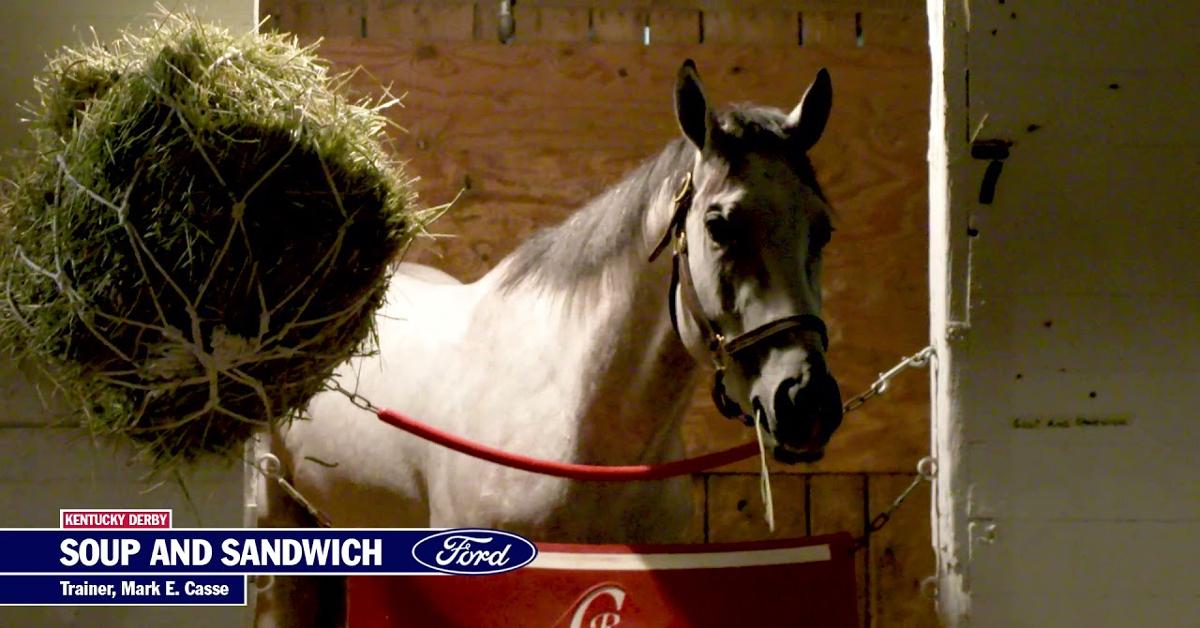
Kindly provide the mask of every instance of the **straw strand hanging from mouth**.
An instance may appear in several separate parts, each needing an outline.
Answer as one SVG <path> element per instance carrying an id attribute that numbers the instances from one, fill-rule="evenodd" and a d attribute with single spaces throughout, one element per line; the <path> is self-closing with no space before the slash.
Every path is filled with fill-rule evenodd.
<path id="1" fill-rule="evenodd" d="M 773 498 L 770 480 L 770 473 L 768 467 L 762 422 L 762 415 L 761 410 L 756 410 L 755 423 L 755 430 L 759 447 L 760 459 L 760 490 L 764 506 L 765 519 L 770 532 L 775 532 L 775 522 L 773 506 Z"/>

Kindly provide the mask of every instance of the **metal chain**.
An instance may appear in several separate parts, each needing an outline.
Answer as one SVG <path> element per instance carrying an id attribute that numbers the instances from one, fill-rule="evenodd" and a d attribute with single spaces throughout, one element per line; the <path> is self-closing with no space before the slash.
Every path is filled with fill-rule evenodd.
<path id="1" fill-rule="evenodd" d="M 254 468 L 268 480 L 273 481 L 294 501 L 306 510 L 311 517 L 315 520 L 319 527 L 326 528 L 333 527 L 332 521 L 300 492 L 282 473 L 282 464 L 278 457 L 270 453 L 264 453 L 255 460 Z M 350 390 L 341 385 L 333 376 L 325 384 L 327 389 L 341 393 L 355 406 L 375 414 L 379 410 L 365 398 L 358 394 L 356 390 Z"/>
<path id="2" fill-rule="evenodd" d="M 867 547 L 869 536 L 879 531 L 889 523 L 894 512 L 923 481 L 932 481 L 936 474 L 936 459 L 928 455 L 917 462 L 917 474 L 912 481 L 893 501 L 885 510 L 874 517 L 868 525 L 863 535 L 854 540 L 853 552 Z"/>
<path id="3" fill-rule="evenodd" d="M 328 517 L 317 508 L 297 489 L 282 475 L 282 464 L 278 457 L 270 453 L 263 453 L 256 461 L 254 468 L 266 478 L 275 482 L 296 502 L 303 507 L 314 519 L 319 527 L 326 528 L 334 527 Z"/>
<path id="4" fill-rule="evenodd" d="M 923 481 L 932 481 L 936 473 L 936 459 L 928 455 L 917 462 L 917 474 L 912 481 L 892 502 L 884 511 L 872 518 L 863 535 L 854 540 L 853 551 L 857 551 L 866 547 L 870 536 L 883 528 L 889 523 L 894 512 Z M 862 407 L 870 400 L 885 393 L 892 379 L 908 368 L 921 368 L 928 365 L 934 354 L 934 350 L 931 344 L 914 354 L 903 359 L 888 371 L 881 373 L 870 387 L 844 404 L 843 411 L 847 413 Z"/>
<path id="5" fill-rule="evenodd" d="M 933 346 L 927 346 L 918 352 L 903 359 L 897 364 L 886 372 L 880 374 L 873 384 L 867 389 L 844 403 L 842 412 L 846 413 L 856 410 L 873 398 L 886 392 L 892 379 L 908 368 L 921 368 L 927 365 L 933 353 Z"/>

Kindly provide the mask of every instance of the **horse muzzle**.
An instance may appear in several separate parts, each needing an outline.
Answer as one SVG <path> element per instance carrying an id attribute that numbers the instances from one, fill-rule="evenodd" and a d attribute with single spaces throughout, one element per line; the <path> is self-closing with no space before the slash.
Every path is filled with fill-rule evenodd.
<path id="1" fill-rule="evenodd" d="M 768 414 L 768 427 L 776 442 L 773 454 L 778 461 L 790 464 L 799 462 L 812 463 L 823 458 L 825 445 L 841 423 L 843 414 L 841 393 L 837 382 L 828 372 L 821 372 L 808 378 L 807 382 L 791 379 L 786 380 L 779 385 L 773 399 L 772 412 Z M 755 405 L 760 406 L 760 402 L 756 398 Z"/>

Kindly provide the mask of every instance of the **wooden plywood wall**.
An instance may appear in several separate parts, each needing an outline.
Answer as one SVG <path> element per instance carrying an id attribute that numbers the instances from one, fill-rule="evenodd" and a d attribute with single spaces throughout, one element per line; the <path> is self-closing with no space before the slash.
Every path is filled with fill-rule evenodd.
<path id="1" fill-rule="evenodd" d="M 495 3 L 262 0 L 261 9 L 269 27 L 295 32 L 303 38 L 327 37 L 320 51 L 340 69 L 364 68 L 354 85 L 367 92 L 389 83 L 405 104 L 392 114 L 404 131 L 394 134 L 396 150 L 408 161 L 425 204 L 439 204 L 463 195 L 435 230 L 450 237 L 419 245 L 409 259 L 440 267 L 466 282 L 478 278 L 533 231 L 559 221 L 678 134 L 672 110 L 672 84 L 681 60 L 695 58 L 711 99 L 721 102 L 749 101 L 791 108 L 820 66 L 831 70 L 836 102 L 828 131 L 812 155 L 819 175 L 840 218 L 825 270 L 826 313 L 832 336 L 830 362 L 847 396 L 866 388 L 879 372 L 928 343 L 926 151 L 929 69 L 923 3 L 905 0 L 750 2 L 673 1 L 519 1 L 516 12 L 516 37 L 509 46 L 498 43 Z M 774 466 L 779 537 L 848 529 L 857 533 L 909 481 L 916 461 L 928 451 L 928 385 L 924 373 L 897 379 L 888 396 L 847 417 L 821 464 L 804 467 Z M 934 572 L 929 540 L 927 487 L 922 487 L 863 555 L 861 611 L 869 626 L 934 626 L 932 603 L 918 594 L 919 581 Z M 698 513 L 693 541 L 766 538 L 753 460 L 696 479 Z M 742 426 L 717 415 L 705 389 L 698 390 L 685 433 L 691 454 L 734 445 L 753 436 Z"/>

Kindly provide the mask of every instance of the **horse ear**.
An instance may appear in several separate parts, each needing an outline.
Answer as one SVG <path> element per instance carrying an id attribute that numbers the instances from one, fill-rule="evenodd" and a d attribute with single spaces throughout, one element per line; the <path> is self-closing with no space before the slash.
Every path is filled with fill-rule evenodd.
<path id="1" fill-rule="evenodd" d="M 694 62 L 688 58 L 679 69 L 675 87 L 675 106 L 678 123 L 684 135 L 699 149 L 703 149 L 707 143 L 712 131 L 713 121 Z"/>
<path id="2" fill-rule="evenodd" d="M 829 116 L 832 104 L 832 87 L 829 73 L 822 67 L 806 91 L 800 102 L 787 117 L 785 129 L 790 139 L 798 145 L 802 151 L 806 151 L 816 144 L 823 132 Z"/>

